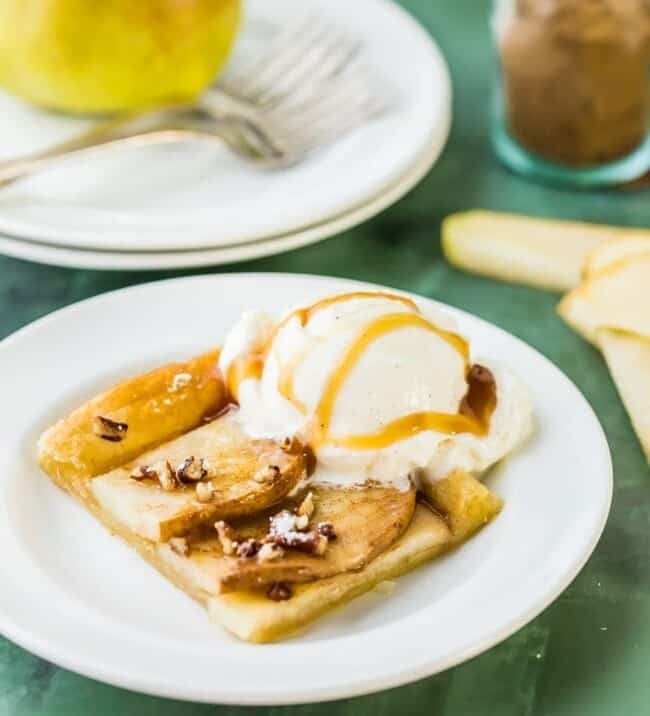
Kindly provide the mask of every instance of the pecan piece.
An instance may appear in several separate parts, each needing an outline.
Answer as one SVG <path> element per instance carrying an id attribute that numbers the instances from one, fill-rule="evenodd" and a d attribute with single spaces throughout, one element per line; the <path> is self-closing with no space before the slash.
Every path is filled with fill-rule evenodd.
<path id="1" fill-rule="evenodd" d="M 196 498 L 198 502 L 206 504 L 211 502 L 213 499 L 216 491 L 214 486 L 212 482 L 198 482 L 195 489 L 196 493 Z"/>
<path id="2" fill-rule="evenodd" d="M 183 461 L 176 469 L 176 477 L 180 483 L 187 484 L 201 481 L 207 474 L 207 471 L 204 465 L 204 460 L 196 460 L 192 455 Z"/>
<path id="3" fill-rule="evenodd" d="M 313 493 L 309 492 L 300 505 L 297 510 L 297 515 L 302 516 L 306 516 L 308 519 L 312 516 L 314 509 Z"/>
<path id="4" fill-rule="evenodd" d="M 274 601 L 287 601 L 292 595 L 292 590 L 289 584 L 282 582 L 276 582 L 271 584 L 267 592 L 267 597 Z"/>
<path id="5" fill-rule="evenodd" d="M 281 557 L 285 554 L 281 547 L 274 543 L 270 542 L 264 542 L 262 545 L 257 555 L 258 561 L 263 562 L 267 562 Z"/>
<path id="6" fill-rule="evenodd" d="M 151 466 L 151 471 L 155 473 L 158 481 L 161 487 L 164 491 L 173 491 L 177 489 L 178 485 L 174 472 L 169 462 L 165 460 L 158 462 Z"/>
<path id="7" fill-rule="evenodd" d="M 134 480 L 139 481 L 149 479 L 154 480 L 158 480 L 158 475 L 156 471 L 151 468 L 153 467 L 146 465 L 136 467 L 130 474 L 129 477 Z"/>
<path id="8" fill-rule="evenodd" d="M 257 471 L 257 472 L 254 476 L 254 480 L 259 483 L 267 483 L 272 482 L 278 478 L 280 474 L 280 468 L 276 465 L 267 465 Z"/>
<path id="9" fill-rule="evenodd" d="M 237 546 L 237 544 L 234 538 L 234 531 L 223 521 L 217 521 L 214 525 L 225 556 L 230 556 L 234 554 Z"/>
<path id="10" fill-rule="evenodd" d="M 236 548 L 236 555 L 241 558 L 247 559 L 255 557 L 260 551 L 262 547 L 262 543 L 257 540 L 250 538 L 238 544 Z"/>
<path id="11" fill-rule="evenodd" d="M 93 428 L 95 434 L 102 439 L 112 442 L 121 442 L 124 438 L 128 430 L 128 423 L 114 421 L 106 417 L 99 415 L 95 417 Z"/>
<path id="12" fill-rule="evenodd" d="M 145 465 L 137 467 L 130 475 L 131 479 L 139 481 L 146 479 L 150 479 L 158 481 L 162 489 L 166 491 L 172 491 L 176 489 L 178 485 L 172 469 L 168 461 L 162 460 L 150 465 Z"/>
<path id="13" fill-rule="evenodd" d="M 174 537 L 169 540 L 169 545 L 173 552 L 180 556 L 187 556 L 189 553 L 189 545 L 187 539 L 183 537 Z"/>
<path id="14" fill-rule="evenodd" d="M 331 522 L 319 522 L 316 528 L 318 533 L 324 537 L 329 541 L 333 541 L 337 539 L 337 535 L 334 526 Z"/>

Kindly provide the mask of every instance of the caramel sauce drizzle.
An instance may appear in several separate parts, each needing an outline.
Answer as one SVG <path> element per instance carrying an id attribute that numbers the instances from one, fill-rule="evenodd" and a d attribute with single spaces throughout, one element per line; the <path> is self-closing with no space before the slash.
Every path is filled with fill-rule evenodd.
<path id="1" fill-rule="evenodd" d="M 303 327 L 315 313 L 336 303 L 357 298 L 385 298 L 402 302 L 417 313 L 398 313 L 381 316 L 369 323 L 350 347 L 327 381 L 317 408 L 308 442 L 314 447 L 326 443 L 357 450 L 380 449 L 424 431 L 434 431 L 446 434 L 467 433 L 481 436 L 488 432 L 491 416 L 496 406 L 496 387 L 494 378 L 489 370 L 479 365 L 469 366 L 469 344 L 459 335 L 439 328 L 420 315 L 418 307 L 411 299 L 393 294 L 378 292 L 356 292 L 327 298 L 308 307 L 294 311 L 278 324 L 263 346 L 235 360 L 228 370 L 227 383 L 231 395 L 236 398 L 239 384 L 247 378 L 261 378 L 265 362 L 274 339 L 282 328 L 291 320 L 297 317 Z M 468 385 L 468 391 L 455 414 L 432 412 L 417 412 L 397 419 L 368 434 L 341 436 L 329 435 L 330 425 L 336 401 L 343 384 L 370 344 L 384 335 L 406 327 L 417 327 L 439 336 L 460 354 L 464 362 Z M 307 408 L 293 393 L 293 376 L 304 355 L 299 355 L 281 370 L 278 383 L 278 391 L 305 415 Z"/>
<path id="2" fill-rule="evenodd" d="M 275 338 L 284 327 L 294 318 L 298 318 L 300 325 L 304 327 L 314 314 L 337 303 L 355 299 L 372 298 L 383 298 L 400 302 L 418 312 L 417 304 L 410 298 L 396 294 L 385 292 L 358 291 L 329 297 L 320 300 L 310 306 L 297 309 L 286 316 L 274 329 L 271 334 L 263 344 L 248 354 L 240 356 L 229 366 L 226 382 L 229 393 L 233 398 L 237 399 L 239 385 L 245 380 L 250 378 L 261 379 L 265 363 L 272 344 Z M 279 392 L 302 412 L 306 412 L 306 406 L 293 395 L 293 374 L 299 360 L 296 365 L 292 365 L 280 379 Z"/>

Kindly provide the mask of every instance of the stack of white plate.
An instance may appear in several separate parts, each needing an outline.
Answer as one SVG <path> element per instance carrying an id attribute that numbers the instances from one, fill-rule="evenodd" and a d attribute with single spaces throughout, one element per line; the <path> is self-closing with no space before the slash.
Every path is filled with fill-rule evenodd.
<path id="1" fill-rule="evenodd" d="M 391 110 L 384 116 L 359 129 L 292 169 L 272 172 L 251 167 L 218 146 L 199 143 L 128 150 L 71 161 L 0 192 L 0 253 L 48 264 L 100 269 L 164 269 L 228 263 L 282 252 L 327 238 L 372 216 L 399 199 L 421 179 L 439 156 L 448 135 L 451 113 L 450 82 L 445 62 L 427 32 L 407 13 L 390 0 L 273 0 L 248 0 L 243 40 L 266 22 L 282 27 L 308 5 L 361 39 L 365 60 L 375 68 L 391 96 Z M 6 95 L 0 95 L 0 160 L 36 151 L 80 133 L 89 125 L 86 120 L 40 112 Z"/>

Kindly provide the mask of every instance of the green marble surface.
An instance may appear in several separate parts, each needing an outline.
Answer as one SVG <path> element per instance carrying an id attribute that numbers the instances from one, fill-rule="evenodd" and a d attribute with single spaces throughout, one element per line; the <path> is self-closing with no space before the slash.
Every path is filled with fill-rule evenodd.
<path id="1" fill-rule="evenodd" d="M 367 224 L 317 245 L 284 255 L 240 265 L 243 270 L 320 273 L 378 282 L 437 298 L 476 313 L 526 340 L 562 368 L 582 389 L 603 423 L 613 452 L 616 484 L 613 510 L 601 542 L 587 566 L 563 595 L 533 622 L 499 646 L 465 664 L 431 678 L 392 691 L 329 704 L 267 709 L 194 705 L 143 696 L 104 685 L 57 668 L 0 638 L 0 716 L 82 716 L 208 714 L 240 716 L 251 713 L 340 716 L 350 714 L 415 714 L 519 716 L 646 714 L 650 711 L 650 474 L 600 356 L 565 327 L 555 315 L 556 295 L 465 275 L 447 266 L 441 258 L 438 238 L 441 218 L 450 212 L 475 206 L 631 225 L 649 225 L 648 199 L 645 192 L 568 193 L 533 184 L 508 174 L 492 159 L 488 139 L 491 52 L 487 22 L 489 3 L 477 0 L 404 0 L 404 5 L 426 25 L 442 46 L 451 66 L 455 91 L 453 132 L 447 150 L 430 175 L 404 200 Z M 115 288 L 176 275 L 182 272 L 123 273 L 64 270 L 0 258 L 0 337 L 63 305 Z M 228 266 L 217 270 L 236 271 L 240 266 Z"/>

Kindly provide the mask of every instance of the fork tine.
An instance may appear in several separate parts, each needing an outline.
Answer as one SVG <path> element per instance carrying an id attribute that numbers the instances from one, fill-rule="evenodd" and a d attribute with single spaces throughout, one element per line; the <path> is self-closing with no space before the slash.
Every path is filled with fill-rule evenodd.
<path id="1" fill-rule="evenodd" d="M 290 122 L 275 128 L 273 132 L 274 142 L 286 152 L 291 153 L 305 153 L 323 145 L 327 144 L 349 132 L 371 119 L 381 115 L 386 111 L 387 107 L 386 103 L 375 96 L 369 94 L 364 97 L 357 97 L 342 106 L 337 101 L 331 102 L 326 106 L 320 106 L 318 111 L 312 117 L 297 116 L 294 122 Z"/>
<path id="2" fill-rule="evenodd" d="M 279 61 L 295 44 L 296 37 L 302 37 L 307 30 L 313 26 L 312 13 L 304 13 L 291 23 L 273 34 L 269 43 L 255 53 L 247 55 L 246 60 L 231 68 L 224 77 L 220 78 L 220 84 L 227 85 L 229 89 L 243 89 L 250 82 L 251 74 L 255 77 L 256 71 L 259 67 L 267 67 Z"/>
<path id="3" fill-rule="evenodd" d="M 281 102 L 286 98 L 290 100 L 298 96 L 302 88 L 315 85 L 337 74 L 350 63 L 360 50 L 360 45 L 340 35 L 332 34 L 323 44 L 315 46 L 306 54 L 301 62 L 294 65 L 276 85 L 269 85 L 265 92 L 260 93 L 258 100 L 264 106 L 270 107 Z"/>
<path id="4" fill-rule="evenodd" d="M 303 123 L 308 122 L 329 111 L 340 111 L 347 106 L 358 104 L 374 94 L 372 78 L 362 66 L 354 69 L 350 68 L 336 77 L 317 83 L 303 86 L 299 92 L 276 105 L 267 112 L 266 116 L 270 121 L 279 126 L 291 126 L 297 120 Z"/>
<path id="5" fill-rule="evenodd" d="M 314 20 L 313 16 L 308 16 L 278 35 L 271 44 L 269 52 L 251 60 L 247 69 L 242 70 L 242 77 L 237 87 L 237 91 L 242 96 L 252 101 L 257 101 L 258 94 L 266 88 L 277 84 L 291 67 L 300 62 L 314 44 L 318 44 L 323 30 L 322 23 Z"/>

